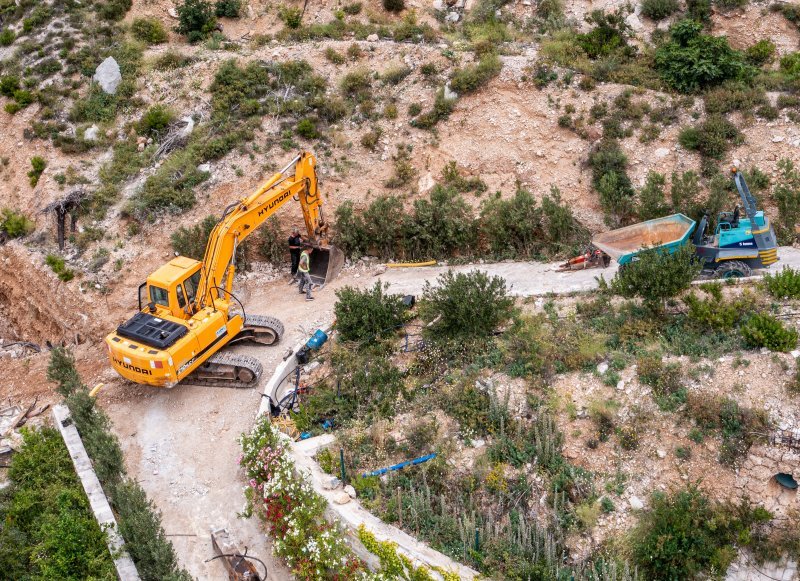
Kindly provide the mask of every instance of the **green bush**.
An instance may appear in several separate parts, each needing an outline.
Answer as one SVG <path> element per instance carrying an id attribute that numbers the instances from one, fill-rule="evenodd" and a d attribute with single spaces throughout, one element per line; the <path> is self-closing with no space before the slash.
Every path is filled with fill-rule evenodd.
<path id="1" fill-rule="evenodd" d="M 618 142 L 612 139 L 603 139 L 596 148 L 589 156 L 589 163 L 592 169 L 593 185 L 600 195 L 600 201 L 605 213 L 606 222 L 612 226 L 619 226 L 630 218 L 635 209 L 634 200 L 635 192 L 626 171 L 628 161 Z"/>
<path id="2" fill-rule="evenodd" d="M 177 7 L 178 19 L 179 23 L 175 30 L 180 34 L 184 35 L 190 43 L 196 43 L 210 35 L 216 25 L 216 20 L 214 16 L 214 11 L 210 3 L 206 0 L 185 0 Z"/>
<path id="3" fill-rule="evenodd" d="M 108 122 L 115 118 L 117 111 L 118 99 L 116 95 L 106 94 L 97 84 L 92 84 L 86 96 L 74 102 L 70 115 L 71 120 L 77 122 Z"/>
<path id="4" fill-rule="evenodd" d="M 158 104 L 149 108 L 141 117 L 137 125 L 137 130 L 140 135 L 147 136 L 151 136 L 156 138 L 164 134 L 166 130 L 175 118 L 174 112 L 165 105 Z"/>
<path id="5" fill-rule="evenodd" d="M 776 47 L 774 43 L 766 39 L 762 39 L 746 49 L 745 54 L 748 62 L 753 65 L 759 67 L 771 63 L 774 59 L 776 51 Z"/>
<path id="6" fill-rule="evenodd" d="M 719 10 L 724 12 L 739 8 L 742 8 L 748 4 L 749 0 L 714 0 L 714 4 Z"/>
<path id="7" fill-rule="evenodd" d="M 435 286 L 428 281 L 424 284 L 422 301 L 420 303 L 420 316 L 431 325 L 425 329 L 433 337 L 449 339 L 466 338 L 488 338 L 495 329 L 510 318 L 514 303 L 513 298 L 508 295 L 505 280 L 500 277 L 490 277 L 485 273 L 477 270 L 466 273 L 455 273 L 448 271 L 437 278 Z"/>
<path id="8" fill-rule="evenodd" d="M 180 255 L 197 260 L 202 260 L 204 256 L 208 239 L 213 229 L 219 220 L 216 216 L 209 215 L 198 224 L 188 227 L 181 226 L 171 234 L 170 239 L 173 250 Z"/>
<path id="9" fill-rule="evenodd" d="M 13 97 L 15 92 L 20 89 L 20 81 L 19 77 L 12 75 L 3 75 L 0 79 L 0 94 L 7 97 Z"/>
<path id="10" fill-rule="evenodd" d="M 709 115 L 729 113 L 735 111 L 741 111 L 748 115 L 759 106 L 770 105 L 763 88 L 750 88 L 741 83 L 728 82 L 719 87 L 709 91 L 704 96 L 705 110 Z"/>
<path id="11" fill-rule="evenodd" d="M 637 374 L 641 382 L 652 387 L 656 402 L 662 410 L 671 411 L 686 400 L 686 389 L 682 381 L 683 372 L 679 363 L 664 364 L 660 355 L 645 355 L 637 358 Z"/>
<path id="12" fill-rule="evenodd" d="M 388 282 L 385 286 L 377 281 L 371 289 L 361 290 L 348 286 L 336 291 L 337 302 L 334 308 L 336 323 L 336 329 L 342 339 L 346 341 L 370 342 L 386 337 L 391 337 L 402 324 L 405 307 L 402 301 L 402 296 L 388 293 Z"/>
<path id="13" fill-rule="evenodd" d="M 302 12 L 299 8 L 287 6 L 281 6 L 278 12 L 279 16 L 289 29 L 297 29 L 300 27 L 302 20 Z"/>
<path id="14" fill-rule="evenodd" d="M 664 81 L 671 87 L 681 92 L 690 93 L 710 88 L 727 80 L 744 79 L 750 71 L 744 60 L 744 54 L 731 48 L 726 38 L 702 34 L 702 25 L 692 20 L 683 20 L 674 24 L 670 29 L 671 40 L 658 48 L 655 53 L 655 66 Z"/>
<path id="15" fill-rule="evenodd" d="M 362 101 L 371 96 L 371 91 L 372 75 L 369 69 L 365 68 L 359 68 L 344 75 L 340 81 L 340 88 L 343 94 L 358 101 Z"/>
<path id="16" fill-rule="evenodd" d="M 743 136 L 735 125 L 720 115 L 711 115 L 706 120 L 694 127 L 684 128 L 679 135 L 679 143 L 687 149 L 698 151 L 704 157 L 717 160 L 722 159 L 732 145 L 737 145 L 743 142 Z"/>
<path id="17" fill-rule="evenodd" d="M 405 9 L 405 0 L 382 0 L 383 6 L 386 11 L 398 13 Z"/>
<path id="18" fill-rule="evenodd" d="M 34 223 L 23 214 L 15 211 L 9 208 L 4 208 L 0 213 L 0 233 L 4 233 L 8 238 L 17 238 L 28 234 L 34 230 Z"/>
<path id="19" fill-rule="evenodd" d="M 11 28 L 5 27 L 0 32 L 0 46 L 10 46 L 14 41 L 16 37 L 15 32 Z"/>
<path id="20" fill-rule="evenodd" d="M 217 0 L 215 4 L 215 15 L 219 17 L 238 18 L 242 7 L 241 0 Z"/>
<path id="21" fill-rule="evenodd" d="M 153 62 L 153 67 L 158 70 L 163 71 L 172 70 L 184 67 L 194 62 L 193 57 L 186 55 L 174 50 L 168 50 L 157 57 Z"/>
<path id="22" fill-rule="evenodd" d="M 168 39 L 168 34 L 161 21 L 155 18 L 135 18 L 131 25 L 131 31 L 134 37 L 141 41 L 151 45 L 165 43 Z"/>
<path id="23" fill-rule="evenodd" d="M 777 319 L 767 314 L 755 314 L 741 328 L 742 335 L 747 343 L 752 347 L 760 348 L 764 347 L 772 351 L 787 352 L 795 348 L 798 340 L 798 332 L 794 329 L 787 328 Z"/>
<path id="24" fill-rule="evenodd" d="M 677 11 L 679 7 L 677 0 L 642 0 L 641 5 L 641 13 L 646 17 L 655 21 L 659 21 L 671 15 Z"/>
<path id="25" fill-rule="evenodd" d="M 590 59 L 596 59 L 618 53 L 625 58 L 635 55 L 635 49 L 626 43 L 631 31 L 625 20 L 627 14 L 621 9 L 611 13 L 605 13 L 601 10 L 594 10 L 585 18 L 586 22 L 595 26 L 590 32 L 576 35 L 576 42 Z"/>
<path id="26" fill-rule="evenodd" d="M 459 253 L 467 255 L 474 251 L 476 234 L 471 208 L 457 192 L 437 185 L 431 192 L 429 199 L 416 199 L 413 205 L 413 214 L 406 222 L 404 230 L 404 248 L 406 255 L 414 259 L 428 259 L 449 256 Z"/>
<path id="27" fill-rule="evenodd" d="M 800 172 L 789 158 L 783 158 L 777 163 L 780 174 L 773 196 L 778 207 L 779 217 L 779 224 L 778 235 L 781 240 L 792 241 L 796 238 L 795 228 L 800 222 Z"/>
<path id="28" fill-rule="evenodd" d="M 696 258 L 693 245 L 688 244 L 671 254 L 653 249 L 643 251 L 636 255 L 638 259 L 627 264 L 618 271 L 611 284 L 611 288 L 615 293 L 630 298 L 639 296 L 652 307 L 656 307 L 661 303 L 688 288 L 691 282 L 700 272 L 702 265 Z"/>
<path id="29" fill-rule="evenodd" d="M 30 160 L 32 168 L 28 173 L 29 181 L 31 186 L 34 187 L 37 185 L 40 178 L 46 166 L 46 162 L 41 156 L 35 156 Z"/>
<path id="30" fill-rule="evenodd" d="M 103 0 L 98 7 L 98 14 L 106 20 L 115 21 L 121 20 L 132 7 L 132 0 Z"/>
<path id="31" fill-rule="evenodd" d="M 327 47 L 324 53 L 327 60 L 332 63 L 338 65 L 344 64 L 346 61 L 346 57 L 341 53 L 331 47 Z"/>
<path id="32" fill-rule="evenodd" d="M 453 91 L 460 95 L 468 94 L 476 91 L 486 84 L 493 78 L 498 75 L 502 68 L 502 63 L 496 54 L 491 53 L 482 57 L 477 64 L 469 65 L 456 70 L 451 74 L 450 81 L 450 86 Z"/>
<path id="33" fill-rule="evenodd" d="M 36 431 L 23 429 L 23 446 L 12 456 L 8 472 L 8 485 L 0 496 L 0 567 L 6 579 L 116 579 L 116 572 L 106 544 L 105 534 L 98 525 L 73 466 L 70 456 L 57 429 L 46 427 Z"/>
<path id="34" fill-rule="evenodd" d="M 296 127 L 297 134 L 307 139 L 313 139 L 319 137 L 319 134 L 316 127 L 314 120 L 310 118 L 304 118 L 299 121 Z"/>
<path id="35" fill-rule="evenodd" d="M 796 270 L 790 267 L 786 267 L 775 273 L 766 273 L 764 277 L 763 283 L 768 292 L 774 297 L 780 299 L 793 299 L 800 298 L 800 270 Z"/>
<path id="36" fill-rule="evenodd" d="M 159 168 L 156 173 L 146 179 L 138 196 L 130 200 L 127 211 L 139 218 L 150 219 L 159 214 L 168 213 L 176 213 L 193 207 L 196 200 L 193 188 L 207 179 L 209 174 L 198 169 L 198 162 L 192 151 L 183 150 L 171 155 Z"/>
<path id="37" fill-rule="evenodd" d="M 454 109 L 456 100 L 446 98 L 444 94 L 444 88 L 437 91 L 432 109 L 420 115 L 410 122 L 412 126 L 423 129 L 431 129 L 440 121 L 448 118 Z M 409 113 L 411 113 L 414 104 L 409 106 Z"/>
<path id="38" fill-rule="evenodd" d="M 403 65 L 399 65 L 388 69 L 381 73 L 380 77 L 384 84 L 391 85 L 397 85 L 413 71 L 410 67 Z"/>
<path id="39" fill-rule="evenodd" d="M 643 221 L 661 217 L 667 215 L 671 209 L 665 200 L 664 188 L 665 184 L 665 176 L 656 172 L 651 171 L 647 174 L 645 184 L 639 193 L 639 204 L 637 210 L 639 220 Z"/>
<path id="40" fill-rule="evenodd" d="M 722 331 L 731 330 L 741 317 L 747 313 L 747 308 L 743 301 L 726 302 L 722 295 L 722 286 L 718 283 L 705 283 L 702 287 L 709 296 L 704 299 L 699 298 L 692 292 L 683 299 L 688 308 L 687 316 L 689 320 L 702 330 L 712 329 Z"/>
<path id="41" fill-rule="evenodd" d="M 64 259 L 54 254 L 49 254 L 44 258 L 44 263 L 51 268 L 51 269 L 59 278 L 65 282 L 68 282 L 75 278 L 75 273 L 66 266 Z"/>
<path id="42" fill-rule="evenodd" d="M 748 505 L 734 506 L 717 504 L 707 498 L 699 489 L 692 485 L 686 489 L 667 494 L 658 492 L 651 497 L 651 509 L 643 514 L 630 537 L 634 561 L 645 578 L 655 580 L 690 579 L 716 574 L 726 570 L 736 556 L 737 546 L 748 543 L 751 529 L 755 524 L 769 520 L 772 516 L 763 509 L 751 509 Z"/>

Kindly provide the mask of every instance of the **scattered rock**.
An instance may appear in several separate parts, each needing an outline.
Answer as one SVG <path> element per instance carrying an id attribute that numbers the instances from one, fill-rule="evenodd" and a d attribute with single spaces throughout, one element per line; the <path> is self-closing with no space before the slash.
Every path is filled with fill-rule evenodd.
<path id="1" fill-rule="evenodd" d="M 630 507 L 634 510 L 640 510 L 644 508 L 644 504 L 642 500 L 635 496 L 632 496 L 629 500 Z"/>
<path id="2" fill-rule="evenodd" d="M 343 505 L 348 503 L 352 500 L 350 495 L 343 491 L 339 493 L 334 497 L 334 501 L 336 504 Z"/>
<path id="3" fill-rule="evenodd" d="M 666 451 L 660 449 L 658 450 L 657 451 L 657 455 L 660 459 L 664 459 L 665 458 L 667 454 Z"/>
<path id="4" fill-rule="evenodd" d="M 665 157 L 670 154 L 670 149 L 668 148 L 659 148 L 655 150 L 654 155 L 655 158 L 660 159 Z"/>
<path id="5" fill-rule="evenodd" d="M 323 489 L 328 490 L 335 490 L 341 485 L 341 481 L 336 477 L 331 476 L 330 478 L 326 476 L 322 484 Z"/>
<path id="6" fill-rule="evenodd" d="M 434 0 L 433 4 L 433 8 L 438 11 L 442 12 L 446 10 L 446 3 L 442 0 Z"/>
<path id="7" fill-rule="evenodd" d="M 601 375 L 605 374 L 608 370 L 609 366 L 607 362 L 601 362 L 597 367 L 597 373 Z"/>
<path id="8" fill-rule="evenodd" d="M 351 499 L 355 499 L 356 497 L 356 492 L 353 486 L 351 485 L 346 485 L 344 488 L 344 492 L 348 494 Z"/>
<path id="9" fill-rule="evenodd" d="M 379 38 L 378 35 L 373 33 L 373 34 L 368 35 L 366 39 L 367 42 L 378 42 Z"/>
<path id="10" fill-rule="evenodd" d="M 636 14 L 630 14 L 624 21 L 635 31 L 640 31 L 643 29 L 643 25 L 641 21 Z"/>
<path id="11" fill-rule="evenodd" d="M 430 172 L 428 172 L 420 177 L 418 181 L 418 188 L 421 193 L 426 193 L 432 189 L 436 184 L 435 180 L 433 176 Z"/>
<path id="12" fill-rule="evenodd" d="M 167 12 L 170 17 L 174 19 L 178 19 L 179 17 L 177 11 L 174 6 L 170 6 L 169 8 L 168 6 Z"/>
<path id="13" fill-rule="evenodd" d="M 114 57 L 107 57 L 97 68 L 94 75 L 93 80 L 97 82 L 105 93 L 110 94 L 115 94 L 122 79 L 120 68 Z"/>
<path id="14" fill-rule="evenodd" d="M 444 95 L 445 99 L 450 100 L 454 100 L 458 98 L 458 94 L 450 88 L 449 83 L 447 83 L 444 87 Z"/>
<path id="15" fill-rule="evenodd" d="M 791 356 L 796 359 L 799 357 L 800 357 L 800 351 L 796 350 L 794 350 L 790 352 Z"/>
<path id="16" fill-rule="evenodd" d="M 197 170 L 201 172 L 210 173 L 211 169 L 210 164 L 208 163 L 204 163 L 197 166 Z"/>
<path id="17" fill-rule="evenodd" d="M 452 11 L 446 15 L 445 20 L 446 22 L 453 23 L 457 23 L 460 19 L 460 15 L 458 12 Z"/>
<path id="18" fill-rule="evenodd" d="M 617 383 L 616 388 L 616 389 L 621 391 L 624 389 L 625 385 L 625 384 L 624 380 L 621 380 Z"/>
<path id="19" fill-rule="evenodd" d="M 85 141 L 97 141 L 99 134 L 99 127 L 96 125 L 92 125 L 84 130 L 84 133 L 83 137 Z"/>
<path id="20" fill-rule="evenodd" d="M 477 439 L 472 442 L 474 448 L 480 448 L 486 445 L 485 440 L 479 439 Z"/>
<path id="21" fill-rule="evenodd" d="M 785 137 L 783 136 L 773 136 L 772 141 L 774 143 L 779 143 L 784 141 Z"/>

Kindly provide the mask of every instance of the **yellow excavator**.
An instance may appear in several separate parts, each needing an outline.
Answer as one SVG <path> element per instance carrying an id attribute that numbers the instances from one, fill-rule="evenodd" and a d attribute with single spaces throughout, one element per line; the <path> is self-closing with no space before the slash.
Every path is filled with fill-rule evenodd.
<path id="1" fill-rule="evenodd" d="M 232 293 L 236 251 L 240 244 L 291 198 L 300 202 L 309 239 L 316 249 L 311 256 L 310 272 L 313 283 L 322 285 L 336 277 L 344 262 L 342 253 L 328 243 L 328 226 L 323 219 L 314 156 L 304 151 L 251 195 L 227 207 L 209 237 L 203 261 L 178 256 L 151 274 L 139 288 L 139 312 L 106 337 L 111 364 L 120 375 L 134 382 L 168 388 L 185 379 L 191 384 L 233 387 L 251 387 L 256 385 L 262 372 L 261 362 L 251 356 L 219 352 L 226 345 L 243 340 L 272 346 L 280 341 L 284 327 L 277 318 L 246 313 L 242 304 Z"/>

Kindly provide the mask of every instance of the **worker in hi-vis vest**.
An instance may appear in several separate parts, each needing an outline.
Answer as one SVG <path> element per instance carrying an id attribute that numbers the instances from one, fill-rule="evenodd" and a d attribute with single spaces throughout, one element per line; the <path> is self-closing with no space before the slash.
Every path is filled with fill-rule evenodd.
<path id="1" fill-rule="evenodd" d="M 305 292 L 307 301 L 315 300 L 312 296 L 312 283 L 310 275 L 310 255 L 313 251 L 313 247 L 309 244 L 305 244 L 299 260 L 298 271 L 300 278 L 299 291 L 301 294 Z"/>

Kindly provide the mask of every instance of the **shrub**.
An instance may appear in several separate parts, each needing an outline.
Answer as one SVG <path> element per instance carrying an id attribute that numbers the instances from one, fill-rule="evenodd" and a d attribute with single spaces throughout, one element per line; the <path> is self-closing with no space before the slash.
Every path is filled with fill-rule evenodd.
<path id="1" fill-rule="evenodd" d="M 138 196 L 130 201 L 128 211 L 140 218 L 151 218 L 160 213 L 175 213 L 191 208 L 196 200 L 193 189 L 197 185 L 207 179 L 210 174 L 197 169 L 197 161 L 192 152 L 184 150 L 172 154 L 160 167 L 157 172 L 146 179 Z"/>
<path id="2" fill-rule="evenodd" d="M 218 218 L 210 214 L 198 224 L 190 227 L 180 227 L 171 234 L 170 238 L 173 250 L 180 255 L 197 260 L 202 260 L 204 256 L 207 242 L 211 232 L 218 222 Z"/>
<path id="3" fill-rule="evenodd" d="M 298 29 L 302 22 L 302 12 L 299 8 L 286 6 L 281 6 L 278 12 L 279 16 L 289 29 Z"/>
<path id="4" fill-rule="evenodd" d="M 355 211 L 351 200 L 347 200 L 338 206 L 334 212 L 335 217 L 336 243 L 346 256 L 353 257 L 357 257 L 363 255 L 366 251 L 368 243 L 365 224 L 361 214 Z"/>
<path id="5" fill-rule="evenodd" d="M 152 62 L 155 69 L 163 71 L 176 69 L 184 67 L 194 62 L 193 57 L 189 56 L 173 50 L 168 50 L 159 56 Z"/>
<path id="6" fill-rule="evenodd" d="M 674 24 L 670 29 L 671 40 L 657 49 L 655 53 L 655 66 L 664 81 L 673 88 L 683 93 L 691 93 L 712 87 L 730 79 L 743 79 L 749 72 L 742 53 L 731 48 L 726 38 L 702 34 L 702 25 L 692 20 L 683 20 Z"/>
<path id="7" fill-rule="evenodd" d="M 633 214 L 634 208 L 633 199 L 635 192 L 626 171 L 628 161 L 618 142 L 612 139 L 604 139 L 589 156 L 589 163 L 592 169 L 593 185 L 600 195 L 600 201 L 605 213 L 606 222 L 610 225 L 619 226 Z"/>
<path id="8" fill-rule="evenodd" d="M 411 163 L 411 159 L 409 149 L 401 144 L 398 148 L 396 155 L 393 156 L 394 164 L 394 175 L 384 183 L 385 187 L 390 188 L 400 188 L 409 184 L 416 175 L 416 170 Z"/>
<path id="9" fill-rule="evenodd" d="M 788 329 L 778 320 L 771 316 L 763 314 L 754 314 L 741 328 L 742 335 L 747 343 L 752 347 L 760 348 L 764 347 L 772 351 L 789 352 L 797 346 L 798 332 L 794 329 Z"/>
<path id="10" fill-rule="evenodd" d="M 20 81 L 19 77 L 12 75 L 3 75 L 0 79 L 0 94 L 7 97 L 13 97 L 14 93 L 20 89 Z"/>
<path id="11" fill-rule="evenodd" d="M 74 271 L 66 267 L 64 259 L 52 254 L 48 254 L 45 259 L 45 263 L 50 267 L 60 280 L 67 282 L 74 278 Z"/>
<path id="12" fill-rule="evenodd" d="M 646 17 L 655 21 L 659 21 L 675 13 L 679 8 L 677 0 L 642 0 L 641 7 L 641 13 Z"/>
<path id="13" fill-rule="evenodd" d="M 665 176 L 656 172 L 651 171 L 647 174 L 645 186 L 639 191 L 639 205 L 637 210 L 638 218 L 643 221 L 664 216 L 668 214 L 670 209 L 665 200 L 664 190 L 665 182 Z"/>
<path id="14" fill-rule="evenodd" d="M 363 213 L 364 225 L 362 229 L 364 234 L 364 239 L 366 244 L 365 251 L 374 252 L 379 256 L 393 258 L 402 246 L 405 223 L 405 213 L 402 203 L 399 198 L 392 196 L 378 196 Z"/>
<path id="15" fill-rule="evenodd" d="M 377 125 L 373 130 L 368 132 L 363 135 L 360 141 L 361 145 L 367 149 L 371 151 L 375 151 L 377 147 L 380 138 L 382 134 L 382 129 Z"/>
<path id="16" fill-rule="evenodd" d="M 632 56 L 636 50 L 628 45 L 627 38 L 630 33 L 630 29 L 625 20 L 627 14 L 621 9 L 611 13 L 605 13 L 601 10 L 594 10 L 585 18 L 586 22 L 595 26 L 589 33 L 577 34 L 576 41 L 590 59 L 605 57 L 618 52 L 627 57 Z"/>
<path id="17" fill-rule="evenodd" d="M 23 214 L 17 212 L 9 208 L 4 208 L 0 213 L 0 234 L 4 233 L 8 238 L 17 238 L 28 234 L 34 230 L 34 223 Z"/>
<path id="18" fill-rule="evenodd" d="M 432 110 L 420 115 L 410 123 L 412 126 L 423 129 L 431 129 L 440 121 L 448 118 L 454 109 L 456 100 L 446 98 L 444 94 L 443 88 L 437 92 Z M 414 106 L 417 104 L 413 103 L 409 107 L 409 114 L 411 114 Z"/>
<path id="19" fill-rule="evenodd" d="M 137 130 L 140 135 L 146 136 L 159 137 L 168 127 L 175 117 L 174 112 L 166 106 L 158 104 L 149 108 L 141 117 L 137 125 Z"/>
<path id="20" fill-rule="evenodd" d="M 177 10 L 179 23 L 176 29 L 177 32 L 185 36 L 190 43 L 196 43 L 210 35 L 216 25 L 213 8 L 208 0 L 183 0 L 183 3 L 178 6 Z"/>
<path id="21" fill-rule="evenodd" d="M 791 299 L 800 298 L 800 270 L 796 270 L 790 267 L 786 267 L 775 273 L 766 273 L 764 277 L 763 283 L 769 293 L 774 297 L 780 299 Z"/>
<path id="22" fill-rule="evenodd" d="M 749 0 L 714 0 L 714 5 L 723 12 L 732 10 L 738 8 L 742 8 L 748 4 Z"/>
<path id="23" fill-rule="evenodd" d="M 316 127 L 314 120 L 310 118 L 304 118 L 299 121 L 296 127 L 297 134 L 307 139 L 313 139 L 319 137 L 319 134 Z"/>
<path id="24" fill-rule="evenodd" d="M 736 545 L 747 544 L 752 526 L 756 523 L 770 518 L 766 511 L 752 510 L 746 503 L 738 507 L 715 504 L 692 484 L 686 489 L 667 494 L 658 492 L 651 497 L 652 509 L 641 516 L 639 522 L 630 536 L 634 561 L 647 579 L 659 580 L 696 578 L 726 570 L 736 555 Z"/>
<path id="25" fill-rule="evenodd" d="M 46 162 L 41 156 L 35 156 L 30 160 L 32 168 L 28 173 L 29 181 L 31 186 L 34 187 L 37 185 L 40 178 L 46 166 Z"/>
<path id="26" fill-rule="evenodd" d="M 15 41 L 16 35 L 14 31 L 10 28 L 6 27 L 0 31 L 0 46 L 9 46 Z"/>
<path id="27" fill-rule="evenodd" d="M 751 64 L 759 67 L 771 63 L 774 59 L 776 51 L 776 47 L 774 43 L 766 39 L 762 39 L 746 49 L 745 53 L 747 61 Z"/>
<path id="28" fill-rule="evenodd" d="M 703 156 L 717 160 L 722 159 L 724 155 L 730 148 L 731 144 L 740 144 L 743 140 L 742 134 L 735 125 L 720 115 L 712 115 L 695 127 L 684 128 L 679 135 L 679 143 L 687 149 L 698 151 Z"/>
<path id="29" fill-rule="evenodd" d="M 130 9 L 132 6 L 132 0 L 105 0 L 99 4 L 98 12 L 102 18 L 112 21 L 121 20 Z"/>
<path id="30" fill-rule="evenodd" d="M 388 68 L 380 76 L 384 83 L 390 85 L 397 85 L 411 73 L 412 69 L 404 65 Z"/>
<path id="31" fill-rule="evenodd" d="M 502 64 L 499 58 L 496 54 L 491 53 L 482 57 L 477 64 L 468 65 L 453 72 L 450 79 L 450 86 L 453 91 L 460 95 L 468 94 L 476 91 L 487 83 L 493 78 L 498 75 L 502 68 Z"/>
<path id="32" fill-rule="evenodd" d="M 637 374 L 641 382 L 652 387 L 656 402 L 662 410 L 672 411 L 685 401 L 686 391 L 682 381 L 682 372 L 680 364 L 676 363 L 664 364 L 660 355 L 645 355 L 637 358 Z"/>
<path id="33" fill-rule="evenodd" d="M 398 13 L 405 9 L 405 0 L 382 0 L 383 6 L 386 11 Z"/>
<path id="34" fill-rule="evenodd" d="M 361 101 L 371 96 L 370 93 L 372 78 L 371 72 L 366 68 L 359 68 L 344 75 L 340 81 L 340 89 L 345 96 Z"/>
<path id="35" fill-rule="evenodd" d="M 0 502 L 0 518 L 4 524 L 0 529 L 0 566 L 6 579 L 36 578 L 45 579 L 112 579 L 116 577 L 113 561 L 106 545 L 104 533 L 97 524 L 68 452 L 58 431 L 48 426 L 37 430 L 22 430 L 22 447 L 12 456 L 8 471 L 8 481 Z"/>
<path id="36" fill-rule="evenodd" d="M 151 45 L 163 43 L 168 40 L 168 35 L 161 21 L 155 18 L 136 18 L 131 25 L 131 31 L 134 37 L 141 41 Z"/>
<path id="37" fill-rule="evenodd" d="M 729 113 L 735 111 L 742 111 L 747 115 L 759 106 L 768 105 L 769 102 L 763 89 L 759 88 L 749 88 L 740 83 L 727 83 L 704 94 L 705 111 L 710 115 Z"/>
<path id="38" fill-rule="evenodd" d="M 778 168 L 781 173 L 774 190 L 773 195 L 778 207 L 780 227 L 779 236 L 784 240 L 793 240 L 796 236 L 795 229 L 797 224 L 800 224 L 800 173 L 790 159 L 785 158 L 778 161 Z"/>
<path id="39" fill-rule="evenodd" d="M 117 96 L 105 93 L 98 85 L 92 83 L 86 96 L 74 102 L 70 115 L 71 120 L 77 122 L 105 122 L 113 120 L 116 115 L 118 100 Z"/>
<path id="40" fill-rule="evenodd" d="M 339 65 L 344 64 L 346 60 L 345 56 L 333 48 L 329 47 L 325 50 L 324 54 L 327 60 L 334 64 Z"/>
<path id="41" fill-rule="evenodd" d="M 499 277 L 489 277 L 486 273 L 479 271 L 455 274 L 449 271 L 437 277 L 436 286 L 427 281 L 423 288 L 423 299 L 420 305 L 420 314 L 425 320 L 433 324 L 426 329 L 433 337 L 446 338 L 474 338 L 489 337 L 498 326 L 507 321 L 511 314 L 514 302 L 508 294 L 505 280 Z"/>
<path id="42" fill-rule="evenodd" d="M 703 267 L 696 258 L 693 245 L 688 244 L 671 254 L 653 249 L 643 251 L 639 253 L 636 260 L 627 264 L 618 271 L 611 284 L 612 291 L 625 297 L 640 297 L 653 308 L 667 299 L 675 296 L 687 288 Z"/>
<path id="43" fill-rule="evenodd" d="M 343 6 L 342 10 L 349 15 L 356 15 L 360 13 L 362 9 L 362 2 L 353 2 Z"/>
<path id="44" fill-rule="evenodd" d="M 361 290 L 348 286 L 336 291 L 337 302 L 334 308 L 337 331 L 342 339 L 346 341 L 370 342 L 381 338 L 392 336 L 401 325 L 405 308 L 401 295 L 388 293 L 388 283 L 384 285 L 377 281 L 371 289 Z"/>
<path id="45" fill-rule="evenodd" d="M 218 17 L 236 18 L 240 16 L 241 6 L 241 0 L 218 0 L 215 4 L 215 15 Z"/>
<path id="46" fill-rule="evenodd" d="M 683 299 L 688 308 L 687 316 L 689 320 L 702 330 L 712 329 L 722 331 L 732 329 L 735 324 L 746 312 L 747 307 L 742 301 L 726 302 L 722 296 L 722 286 L 718 283 L 708 283 L 701 286 L 710 296 L 704 300 L 699 298 L 692 292 Z"/>

